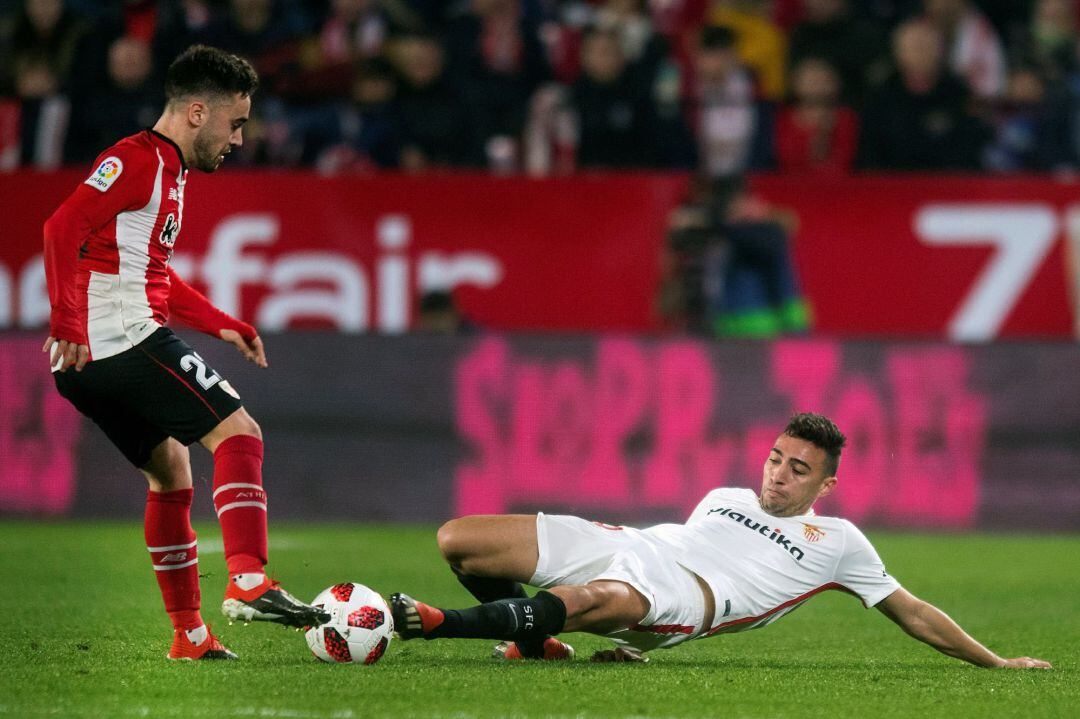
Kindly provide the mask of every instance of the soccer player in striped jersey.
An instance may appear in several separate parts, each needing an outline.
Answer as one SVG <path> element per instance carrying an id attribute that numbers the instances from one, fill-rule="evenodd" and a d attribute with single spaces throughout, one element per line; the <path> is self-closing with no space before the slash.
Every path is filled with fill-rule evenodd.
<path id="1" fill-rule="evenodd" d="M 266 494 L 262 486 L 263 443 L 259 426 L 243 407 L 234 388 L 165 325 L 170 316 L 232 345 L 259 367 L 267 367 L 264 345 L 253 327 L 222 312 L 175 274 L 168 265 L 183 224 L 184 198 L 189 167 L 212 173 L 241 142 L 258 76 L 247 61 L 212 47 L 192 46 L 169 66 L 166 81 L 166 107 L 154 127 L 119 141 L 99 155 L 92 173 L 50 217 L 44 228 L 46 274 L 51 305 L 50 334 L 43 349 L 49 355 L 58 392 L 100 428 L 149 482 L 145 518 L 145 538 L 165 606 L 174 628 L 170 659 L 236 659 L 205 626 L 200 611 L 197 541 L 189 519 L 193 491 L 188 445 L 199 442 L 214 455 L 214 502 L 221 526 L 229 575 L 222 610 L 230 619 L 271 621 L 295 627 L 322 622 L 326 613 L 298 601 L 264 574 L 267 557 Z"/>
<path id="2" fill-rule="evenodd" d="M 495 653 L 506 658 L 572 659 L 574 650 L 553 636 L 564 631 L 584 631 L 609 636 L 618 647 L 593 655 L 596 661 L 641 661 L 646 650 L 673 647 L 687 640 L 764 627 L 824 590 L 840 590 L 858 597 L 866 607 L 874 606 L 908 633 L 943 653 L 983 667 L 1050 668 L 1047 662 L 1026 657 L 1004 659 L 972 638 L 942 611 L 908 593 L 888 572 L 868 539 L 848 520 L 815 515 L 811 506 L 834 489 L 844 436 L 829 418 L 805 412 L 792 418 L 765 460 L 760 496 L 750 489 L 722 488 L 708 493 L 684 524 L 662 524 L 642 530 L 598 523 L 570 516 L 540 515 L 475 516 L 452 520 L 438 531 L 439 548 L 463 585 L 484 604 L 464 610 L 441 610 L 399 593 L 390 598 L 396 630 L 403 639 L 474 638 L 502 639 Z M 546 590 L 530 598 L 521 585 L 526 583 Z"/>

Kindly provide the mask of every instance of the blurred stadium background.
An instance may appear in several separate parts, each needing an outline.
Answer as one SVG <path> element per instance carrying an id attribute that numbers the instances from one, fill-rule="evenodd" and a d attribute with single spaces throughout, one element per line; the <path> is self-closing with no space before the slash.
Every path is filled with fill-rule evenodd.
<path id="1" fill-rule="evenodd" d="M 70 716 L 496 716 L 504 714 L 710 715 L 710 680 L 748 716 L 1074 715 L 1076 576 L 1067 569 L 1080 519 L 1080 1 L 1038 0 L 0 0 L 0 599 L 7 608 L 49 606 L 79 622 L 52 633 L 22 609 L 5 612 L 0 714 Z M 273 566 L 310 597 L 329 582 L 357 578 L 385 591 L 421 584 L 446 603 L 466 601 L 429 542 L 436 523 L 462 513 L 548 510 L 625 523 L 679 520 L 710 487 L 758 484 L 764 453 L 791 412 L 814 409 L 832 416 L 849 436 L 838 491 L 818 507 L 867 527 L 889 565 L 1001 651 L 1048 653 L 1060 671 L 1036 680 L 955 672 L 938 694 L 943 658 L 914 648 L 884 623 L 851 623 L 851 607 L 829 597 L 769 634 L 680 650 L 651 665 L 652 674 L 481 667 L 486 646 L 395 647 L 374 673 L 320 674 L 302 646 L 256 630 L 225 629 L 247 662 L 244 686 L 203 666 L 180 684 L 161 660 L 162 615 L 141 546 L 142 481 L 98 431 L 56 395 L 41 348 L 50 311 L 41 256 L 43 221 L 91 170 L 96 153 L 157 119 L 167 62 L 191 42 L 215 44 L 250 58 L 263 78 L 242 148 L 214 175 L 191 174 L 174 267 L 221 308 L 261 328 L 271 367 L 260 372 L 210 337 L 187 338 L 236 387 L 265 433 Z M 208 457 L 195 450 L 196 512 L 207 548 L 215 541 Z M 207 605 L 224 570 L 206 548 Z M 97 548 L 74 568 L 54 558 Z M 672 687 L 695 702 L 670 704 Z M 431 684 L 419 705 L 415 677 Z M 576 637 L 580 651 L 601 640 Z"/>
<path id="2" fill-rule="evenodd" d="M 1070 1 L 694 0 L 559 2 L 541 0 L 127 1 L 27 0 L 0 3 L 0 195 L 5 222 L 0 264 L 0 514 L 39 517 L 139 517 L 142 495 L 116 451 L 55 394 L 39 348 L 49 310 L 41 257 L 41 224 L 109 143 L 156 120 L 165 65 L 185 45 L 203 40 L 249 56 L 264 77 L 243 149 L 218 174 L 191 176 L 175 267 L 222 308 L 257 325 L 267 337 L 272 369 L 256 373 L 206 337 L 191 340 L 239 390 L 269 436 L 267 470 L 276 518 L 436 522 L 460 513 L 556 508 L 623 521 L 678 518 L 711 486 L 757 481 L 762 450 L 790 412 L 811 408 L 832 415 L 851 437 L 840 490 L 824 508 L 873 527 L 1076 529 L 1080 523 L 1080 377 L 1077 373 L 1080 126 L 1079 3 Z"/>

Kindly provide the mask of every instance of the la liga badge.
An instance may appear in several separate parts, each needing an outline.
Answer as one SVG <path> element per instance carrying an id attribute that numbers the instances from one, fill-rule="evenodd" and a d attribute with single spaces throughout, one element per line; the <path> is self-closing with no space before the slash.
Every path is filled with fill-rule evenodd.
<path id="1" fill-rule="evenodd" d="M 113 155 L 104 159 L 98 167 L 87 179 L 84 184 L 89 185 L 102 192 L 107 191 L 123 171 L 123 164 L 121 160 Z"/>

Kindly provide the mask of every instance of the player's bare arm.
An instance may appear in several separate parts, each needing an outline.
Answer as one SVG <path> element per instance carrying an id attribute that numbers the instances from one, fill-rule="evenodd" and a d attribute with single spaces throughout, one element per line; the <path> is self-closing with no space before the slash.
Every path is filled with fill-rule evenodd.
<path id="1" fill-rule="evenodd" d="M 901 587 L 876 606 L 883 614 L 896 623 L 908 634 L 947 655 L 985 668 L 1052 668 L 1051 664 L 1045 661 L 1028 657 L 1002 658 L 969 635 L 945 613 L 931 604 L 919 599 Z"/>

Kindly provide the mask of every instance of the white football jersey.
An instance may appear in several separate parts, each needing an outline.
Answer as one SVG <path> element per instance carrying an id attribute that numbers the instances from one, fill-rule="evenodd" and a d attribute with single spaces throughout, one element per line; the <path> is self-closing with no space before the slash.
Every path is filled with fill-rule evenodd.
<path id="1" fill-rule="evenodd" d="M 716 606 L 712 628 L 705 635 L 757 628 L 773 622 L 819 592 L 831 589 L 846 591 L 859 597 L 866 607 L 873 606 L 901 587 L 885 570 L 882 561 L 866 537 L 848 520 L 812 514 L 785 518 L 771 516 L 761 508 L 757 495 L 750 489 L 722 488 L 711 491 L 697 506 L 685 524 L 661 524 L 641 531 L 666 549 L 679 564 L 703 578 L 713 590 Z"/>

